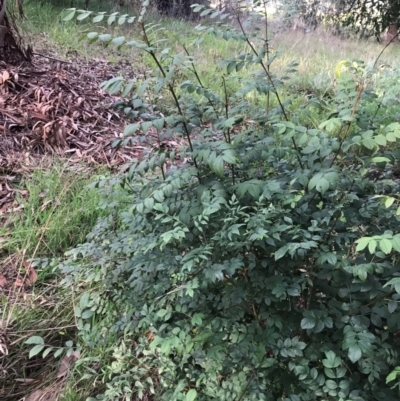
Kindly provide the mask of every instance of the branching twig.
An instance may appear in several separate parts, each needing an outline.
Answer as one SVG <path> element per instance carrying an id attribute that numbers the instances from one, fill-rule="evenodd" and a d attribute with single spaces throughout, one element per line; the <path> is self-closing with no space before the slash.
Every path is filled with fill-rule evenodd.
<path id="1" fill-rule="evenodd" d="M 349 312 L 349 316 L 353 316 L 360 312 L 361 310 L 374 304 L 395 293 L 397 292 L 394 290 L 389 291 L 391 292 L 386 293 L 379 297 L 373 300 L 367 304 L 360 307 L 354 311 L 350 313 Z"/>
<path id="2" fill-rule="evenodd" d="M 171 83 L 167 83 L 167 86 L 174 100 L 174 102 L 178 110 L 178 112 L 183 119 L 183 126 L 185 131 L 186 137 L 188 141 L 191 152 L 193 153 L 193 147 L 190 134 L 189 129 L 180 104 L 174 88 Z M 156 64 L 161 73 L 165 80 L 166 74 L 155 53 L 153 50 L 146 50 L 150 55 Z M 151 48 L 151 44 L 148 37 L 144 22 L 140 22 L 142 30 L 144 40 L 147 46 Z M 198 171 L 198 165 L 195 157 L 193 157 L 193 161 L 196 168 Z M 200 180 L 199 174 L 197 174 L 198 179 Z"/>
<path id="3" fill-rule="evenodd" d="M 377 57 L 374 63 L 373 68 L 375 68 L 378 61 L 381 56 L 384 52 L 390 45 L 390 44 L 394 42 L 394 40 L 398 38 L 399 36 L 399 32 L 397 32 L 397 34 L 386 44 Z"/>
<path id="4" fill-rule="evenodd" d="M 286 121 L 290 121 L 287 115 L 280 97 L 275 85 L 272 79 L 270 72 L 261 59 L 260 58 L 259 63 L 264 71 L 266 76 L 272 87 L 280 108 L 284 117 Z M 239 15 L 237 13 L 237 21 L 241 30 L 241 31 L 244 36 L 247 43 L 256 57 L 260 57 L 258 53 L 254 46 L 249 39 L 245 31 Z M 292 142 L 295 149 L 297 153 L 297 157 L 300 167 L 304 170 L 304 166 L 301 160 L 300 156 L 300 152 L 298 147 L 294 138 L 292 136 Z"/>

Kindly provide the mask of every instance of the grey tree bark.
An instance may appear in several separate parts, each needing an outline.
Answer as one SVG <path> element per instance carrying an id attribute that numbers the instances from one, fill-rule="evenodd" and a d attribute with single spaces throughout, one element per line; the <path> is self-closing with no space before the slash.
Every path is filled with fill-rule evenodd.
<path id="1" fill-rule="evenodd" d="M 7 31 L 5 19 L 6 4 L 6 0 L 0 0 L 0 6 L 1 4 L 0 13 L 0 52 L 2 48 L 3 49 L 4 49 L 5 41 L 6 29 Z"/>
<path id="2" fill-rule="evenodd" d="M 4 61 L 11 64 L 17 64 L 23 61 L 30 61 L 31 59 L 32 51 L 30 47 L 24 48 L 22 45 L 22 40 L 19 35 L 15 19 L 14 19 L 13 15 L 7 15 L 7 5 L 6 0 L 0 0 L 0 60 Z M 20 8 L 18 13 L 22 13 L 22 8 Z"/>
<path id="3" fill-rule="evenodd" d="M 390 26 L 389 24 L 388 30 L 386 34 L 386 41 L 389 42 L 394 41 L 395 39 L 398 35 L 398 31 L 399 29 L 398 24 L 391 24 Z"/>

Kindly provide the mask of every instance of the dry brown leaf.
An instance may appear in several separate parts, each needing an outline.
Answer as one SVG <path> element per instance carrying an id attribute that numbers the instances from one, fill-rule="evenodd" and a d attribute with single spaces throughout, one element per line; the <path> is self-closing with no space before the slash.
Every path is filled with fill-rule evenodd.
<path id="1" fill-rule="evenodd" d="M 41 207 L 40 210 L 42 213 L 46 208 L 47 206 L 53 202 L 52 200 L 48 200 L 44 202 Z"/>
<path id="2" fill-rule="evenodd" d="M 36 390 L 26 398 L 25 397 L 25 401 L 42 401 L 41 399 L 44 394 L 44 391 L 42 390 Z"/>
<path id="3" fill-rule="evenodd" d="M 5 287 L 7 283 L 7 281 L 5 277 L 3 276 L 5 275 L 0 275 L 0 287 Z"/>
<path id="4" fill-rule="evenodd" d="M 14 283 L 14 286 L 19 287 L 23 287 L 26 285 L 30 285 L 34 284 L 37 280 L 38 277 L 36 272 L 32 265 L 27 261 L 25 259 L 22 263 L 25 268 L 25 273 L 22 278 L 20 277 L 17 278 Z"/>
<path id="5" fill-rule="evenodd" d="M 80 358 L 80 356 L 79 352 L 75 351 L 73 351 L 71 355 L 67 357 L 64 357 L 61 362 L 57 373 L 57 378 L 60 378 L 66 376 L 68 372 L 70 367 Z"/>
<path id="6" fill-rule="evenodd" d="M 47 387 L 42 390 L 37 390 L 35 391 L 26 398 L 25 397 L 25 401 L 59 401 L 62 392 L 65 385 L 59 386 L 52 385 Z"/>
<path id="7" fill-rule="evenodd" d="M 22 279 L 21 278 L 17 278 L 14 284 L 17 287 L 23 287 L 24 285 L 24 283 Z"/>
<path id="8" fill-rule="evenodd" d="M 24 268 L 25 266 L 26 272 L 26 281 L 28 285 L 34 284 L 37 280 L 38 276 L 35 270 L 31 264 L 28 261 L 24 260 L 23 263 Z"/>
<path id="9" fill-rule="evenodd" d="M 9 351 L 8 352 L 7 344 L 2 342 L 0 338 L 0 354 L 4 355 L 8 355 Z"/>
<path id="10" fill-rule="evenodd" d="M 1 330 L 2 325 L 2 321 L 0 321 L 0 354 L 4 355 L 8 355 L 9 352 L 8 347 L 9 341 L 5 331 L 3 330 Z"/>
<path id="11" fill-rule="evenodd" d="M 37 382 L 38 381 L 37 379 L 23 378 L 16 378 L 15 381 L 19 382 L 24 385 L 30 385 Z"/>

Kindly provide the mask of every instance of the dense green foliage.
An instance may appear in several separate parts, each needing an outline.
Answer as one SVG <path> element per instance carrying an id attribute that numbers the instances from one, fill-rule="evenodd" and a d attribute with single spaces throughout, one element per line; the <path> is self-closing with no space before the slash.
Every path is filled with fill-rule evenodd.
<path id="1" fill-rule="evenodd" d="M 381 109 L 383 98 L 370 82 L 382 72 L 365 68 L 361 62 L 349 62 L 339 72 L 332 99 L 311 99 L 307 108 L 289 116 L 278 93 L 286 74 L 295 73 L 292 66 L 281 76 L 272 75 L 270 67 L 276 55 L 270 52 L 268 39 L 262 36 L 257 23 L 250 19 L 246 28 L 237 14 L 235 24 L 223 23 L 232 16 L 199 6 L 196 11 L 222 22 L 213 25 L 201 24 L 191 46 L 176 52 L 159 33 L 157 26 L 145 24 L 146 0 L 138 21 L 144 39 L 140 42 L 90 31 L 87 36 L 93 41 L 133 46 L 148 53 L 157 69 L 139 84 L 115 77 L 103 87 L 126 98 L 125 111 L 143 119 L 126 127 L 125 136 L 115 146 L 150 140 L 147 131 L 154 130 L 159 146 L 142 161 L 129 167 L 121 178 L 98 183 L 105 193 L 103 205 L 108 216 L 100 219 L 85 243 L 69 252 L 69 257 L 61 267 L 67 284 L 79 290 L 80 300 L 75 309 L 83 356 L 78 362 L 86 380 L 105 382 L 106 388 L 96 399 L 113 400 L 156 392 L 158 400 L 249 400 L 307 401 L 312 400 L 393 401 L 399 398 L 398 391 L 386 385 L 386 377 L 399 363 L 398 350 L 400 282 L 398 256 L 400 245 L 398 198 L 399 185 L 394 168 L 400 156 L 394 145 L 400 137 L 400 124 Z M 204 86 L 196 68 L 196 58 L 188 51 L 201 45 L 202 35 L 213 34 L 243 42 L 247 50 L 220 63 L 221 92 L 215 93 Z M 162 145 L 170 138 L 181 137 L 181 148 L 173 151 Z M 91 13 L 70 10 L 65 19 L 92 17 Z M 309 114 L 319 117 L 316 126 L 307 126 L 302 123 Z M 153 106 L 164 100 L 166 117 Z M 260 101 L 249 104 L 248 94 L 256 92 Z M 100 13 L 94 16 L 94 23 L 110 17 Z M 241 75 L 242 68 L 252 71 L 249 79 Z M 114 19 L 133 22 L 129 17 L 116 15 Z"/>
<path id="2" fill-rule="evenodd" d="M 361 33 L 361 37 L 365 37 L 366 35 L 373 34 L 378 38 L 390 26 L 398 26 L 400 15 L 400 2 L 388 0 L 373 0 L 369 1 L 359 0 L 337 0 L 333 1 L 319 0 L 310 1 L 306 0 L 293 1 L 289 0 L 282 0 L 279 4 L 278 8 L 283 19 L 287 24 L 291 25 L 296 21 L 301 21 L 307 29 L 312 29 L 317 27 L 321 23 L 328 27 L 334 28 L 333 32 L 341 34 L 345 33 L 347 28 L 355 32 Z"/>
<path id="3" fill-rule="evenodd" d="M 367 2 L 360 0 L 351 1 L 347 0 L 344 4 L 339 13 L 340 22 L 362 29 L 369 26 L 374 32 L 377 37 L 389 27 L 393 25 L 398 27 L 400 15 L 400 2 L 397 0 L 371 0 Z"/>

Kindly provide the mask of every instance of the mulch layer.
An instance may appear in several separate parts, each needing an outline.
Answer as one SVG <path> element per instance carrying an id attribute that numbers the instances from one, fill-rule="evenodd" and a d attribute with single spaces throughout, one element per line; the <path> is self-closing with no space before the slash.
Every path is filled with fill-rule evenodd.
<path id="1" fill-rule="evenodd" d="M 105 165 L 109 168 L 117 168 L 140 156 L 143 150 L 143 146 L 130 146 L 116 149 L 112 147 L 112 142 L 121 135 L 127 122 L 124 114 L 116 110 L 113 105 L 119 98 L 100 90 L 100 83 L 118 75 L 123 71 L 126 78 L 134 78 L 134 72 L 128 63 L 111 63 L 101 60 L 63 62 L 35 56 L 32 64 L 24 63 L 18 66 L 12 66 L 0 61 L 0 216 L 12 203 L 15 193 L 12 183 L 19 174 L 25 175 L 29 171 L 38 166 L 46 156 L 57 154 L 62 157 L 67 157 L 71 163 L 83 163 Z"/>

